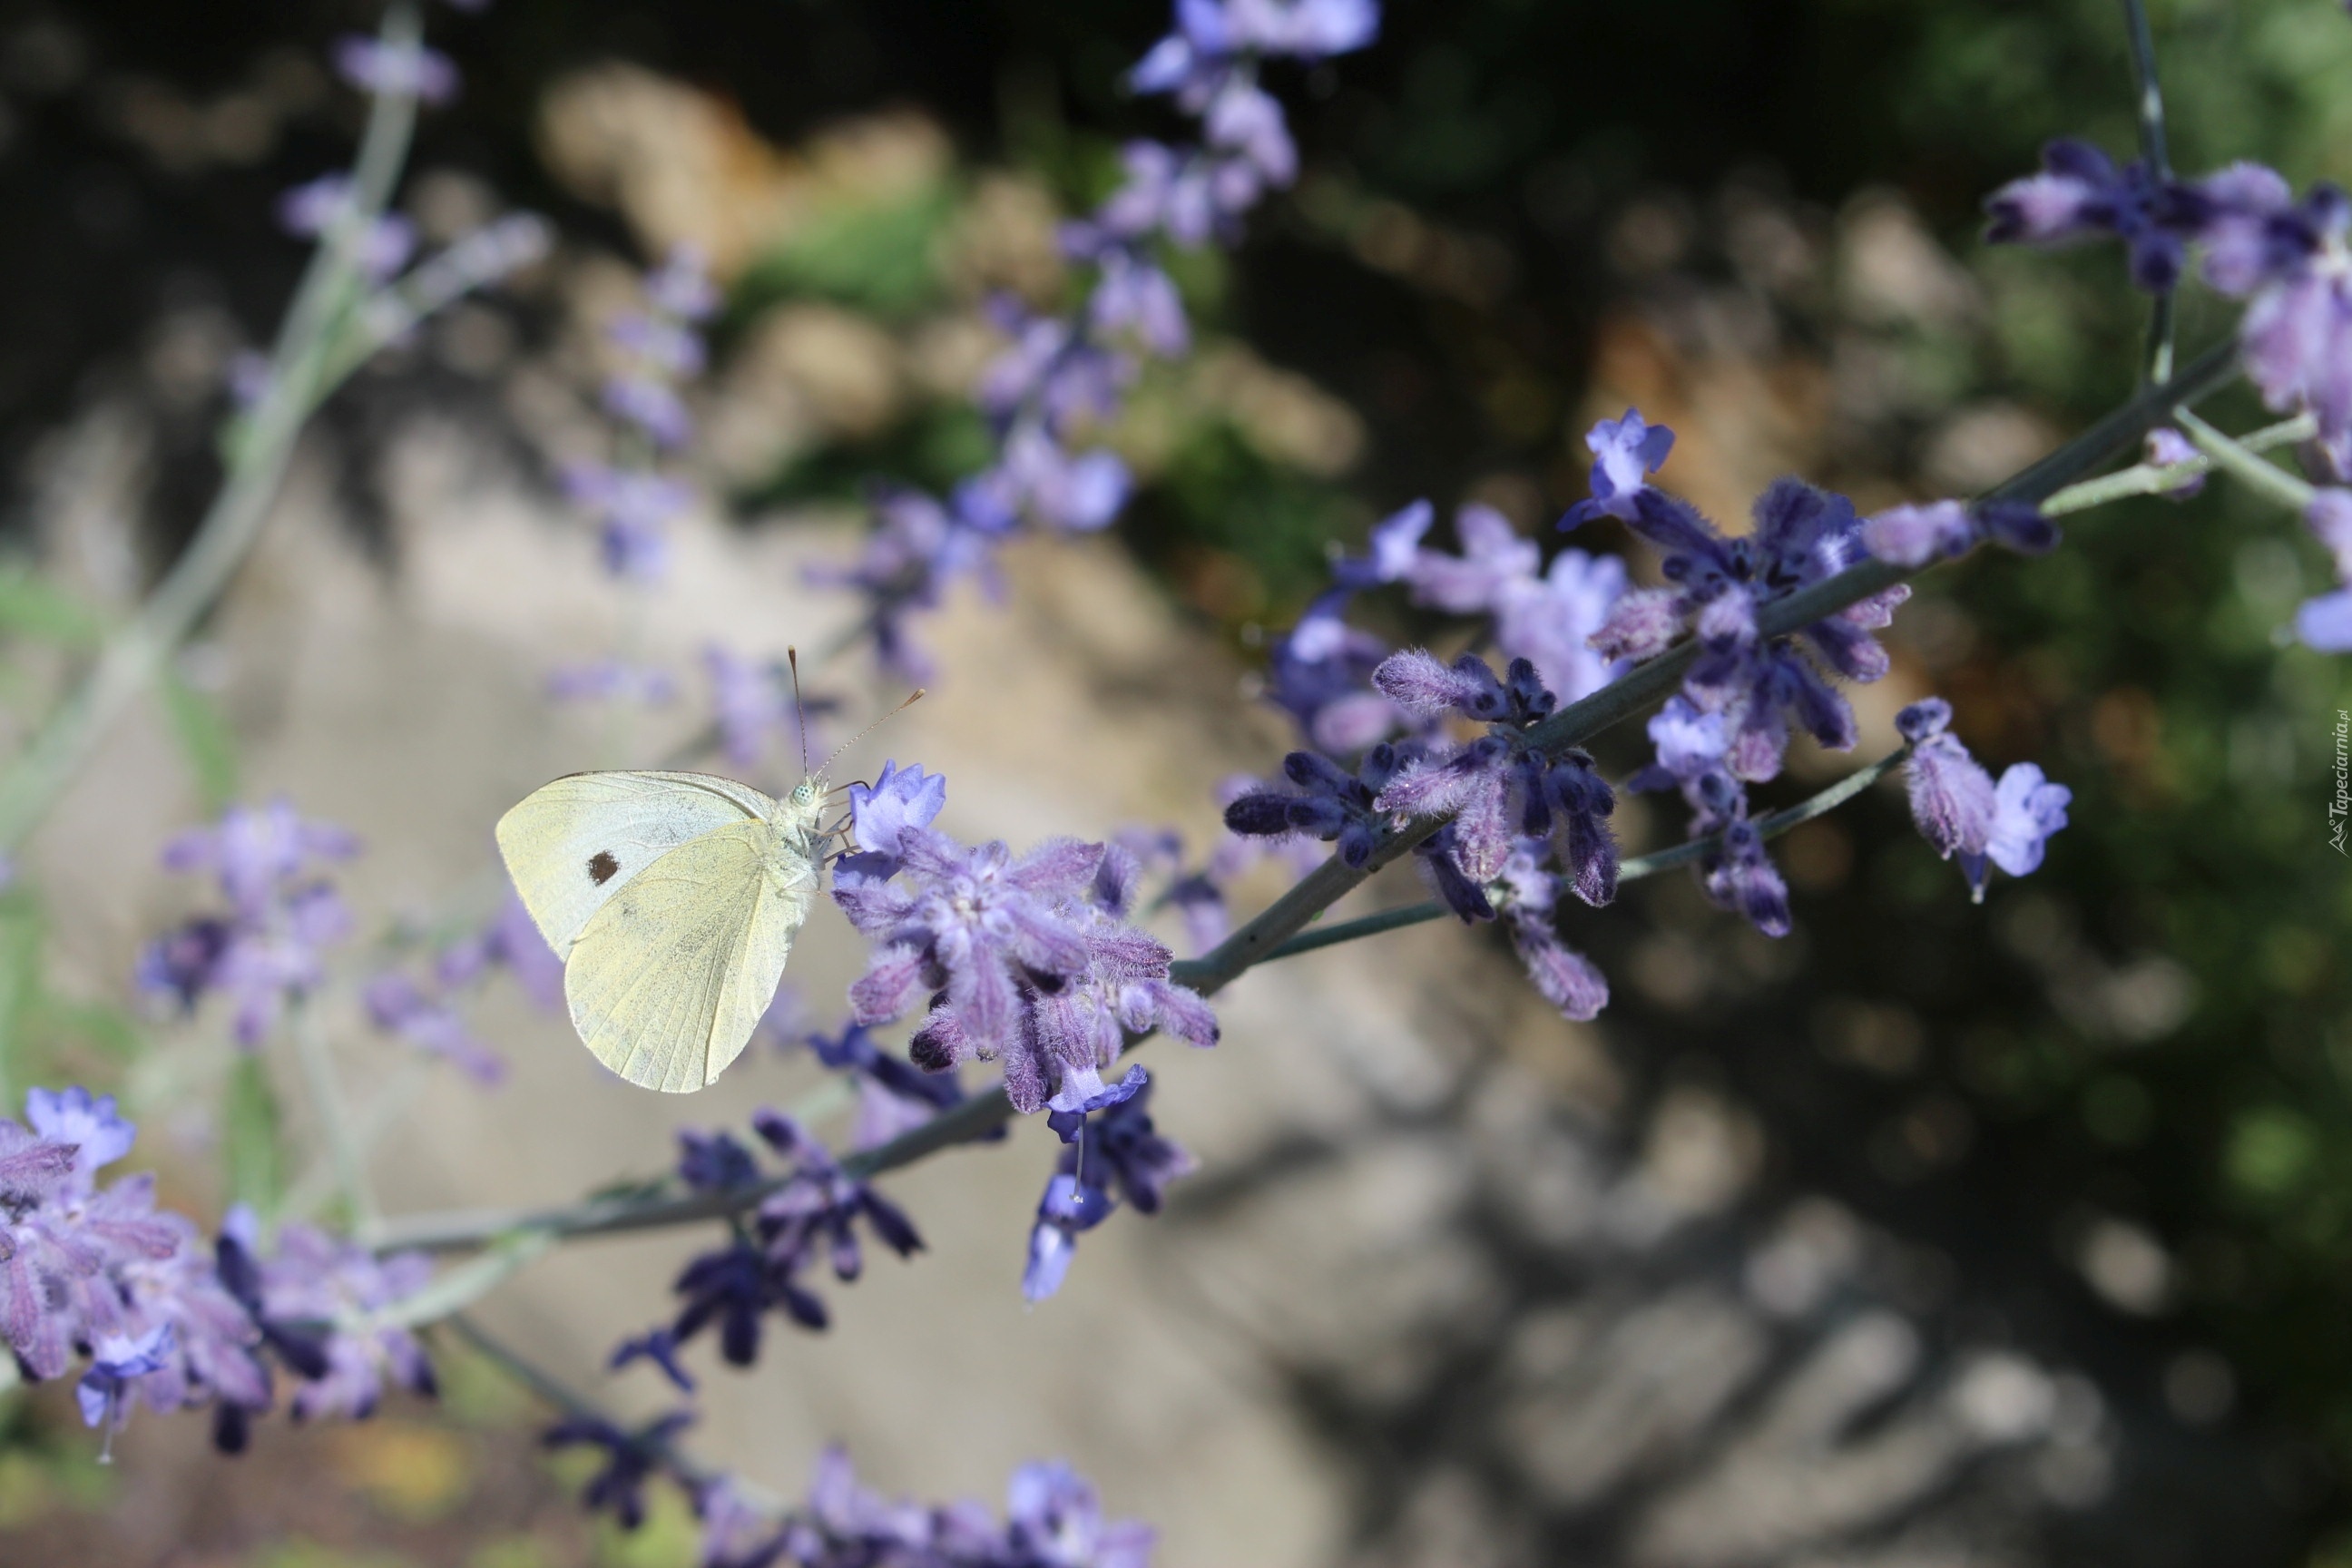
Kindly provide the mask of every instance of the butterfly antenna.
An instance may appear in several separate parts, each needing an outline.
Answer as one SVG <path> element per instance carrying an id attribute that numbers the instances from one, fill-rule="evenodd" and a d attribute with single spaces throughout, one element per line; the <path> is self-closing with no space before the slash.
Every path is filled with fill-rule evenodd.
<path id="1" fill-rule="evenodd" d="M 787 657 L 794 693 L 796 723 L 798 732 L 803 775 L 809 777 L 808 758 L 808 733 L 805 710 L 798 673 L 796 647 L 788 647 Z"/>
<path id="2" fill-rule="evenodd" d="M 874 721 L 864 729 L 836 748 L 827 759 L 820 772 L 830 769 L 832 763 L 849 749 L 883 724 L 927 695 L 925 689 L 917 688 L 895 708 Z"/>

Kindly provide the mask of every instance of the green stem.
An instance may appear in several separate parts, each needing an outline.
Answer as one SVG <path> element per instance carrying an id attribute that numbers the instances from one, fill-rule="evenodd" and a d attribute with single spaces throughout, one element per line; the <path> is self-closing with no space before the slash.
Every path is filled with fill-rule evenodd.
<path id="1" fill-rule="evenodd" d="M 0 851 L 17 847 L 55 804 L 100 742 L 215 602 L 257 540 L 289 466 L 298 436 L 313 408 L 321 373 L 353 289 L 355 240 L 381 212 L 406 154 L 416 112 L 414 97 L 386 93 L 376 98 L 353 170 L 352 202 L 344 221 L 320 241 L 275 344 L 268 388 L 230 446 L 228 478 L 187 548 L 130 623 L 110 637 L 94 668 L 0 778 Z M 415 0 L 394 0 L 380 36 L 391 47 L 415 47 L 421 30 Z"/>
<path id="2" fill-rule="evenodd" d="M 2137 100 L 2136 103 L 2143 160 L 2152 179 L 2160 183 L 2169 178 L 2165 108 L 2158 73 L 2156 52 L 2148 18 L 2142 0 L 2123 0 Z M 2167 289 L 2153 300 L 2145 361 L 2144 382 L 2156 384 L 2170 376 L 2177 314 L 2175 291 Z"/>
<path id="3" fill-rule="evenodd" d="M 2310 505 L 2316 493 L 2313 487 L 2274 465 L 2260 459 L 2242 444 L 2231 439 L 2184 407 L 2176 411 L 2176 417 L 2191 440 L 2220 467 L 2263 495 L 2299 513 Z"/>
<path id="4" fill-rule="evenodd" d="M 2210 457 L 2198 456 L 2169 465 L 2145 463 L 2067 487 L 2053 495 L 2041 508 L 2045 515 L 2056 517 L 2130 498 L 2169 493 L 2185 482 L 2210 473 L 2216 464 Z M 2310 439 L 2317 433 L 2316 417 L 2305 413 L 2237 438 L 2237 445 L 2248 452 L 2263 452 Z"/>
<path id="5" fill-rule="evenodd" d="M 290 1022 L 310 1099 L 358 1238 L 365 1242 L 377 1230 L 381 1216 L 366 1175 L 364 1158 L 352 1127 L 328 1040 L 319 1026 L 310 998 L 297 995 L 290 1006 Z"/>

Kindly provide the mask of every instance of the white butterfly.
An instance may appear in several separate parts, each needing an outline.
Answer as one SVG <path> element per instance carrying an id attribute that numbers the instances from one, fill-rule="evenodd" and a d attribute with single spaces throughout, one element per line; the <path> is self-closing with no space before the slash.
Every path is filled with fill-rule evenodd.
<path id="1" fill-rule="evenodd" d="M 770 1005 L 820 885 L 823 840 L 819 819 L 825 793 L 821 772 L 807 776 L 782 800 L 716 775 L 677 772 L 600 772 L 568 774 L 537 790 L 505 815 L 496 827 L 500 852 L 525 908 L 565 966 L 565 993 L 574 1027 L 601 1062 L 634 1084 L 667 1092 L 690 1092 L 709 1085 L 740 1055 Z"/>

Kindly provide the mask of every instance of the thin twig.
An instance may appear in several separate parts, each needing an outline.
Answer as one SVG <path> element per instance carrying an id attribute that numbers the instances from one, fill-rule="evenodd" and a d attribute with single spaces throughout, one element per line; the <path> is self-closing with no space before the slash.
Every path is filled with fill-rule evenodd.
<path id="1" fill-rule="evenodd" d="M 2122 0 L 2130 49 L 2142 158 L 2151 180 L 2160 184 L 2170 177 L 2166 132 L 2166 116 L 2149 21 L 2142 0 Z M 2153 300 L 2144 364 L 2144 383 L 2153 384 L 2168 379 L 2171 373 L 2177 315 L 2175 289 L 2166 289 Z"/>
<path id="2" fill-rule="evenodd" d="M 2310 506 L 2316 493 L 2311 485 L 2273 464 L 2261 460 L 2242 444 L 2230 438 L 2183 406 L 2175 414 L 2186 435 L 2221 468 L 2266 498 L 2299 513 Z"/>
<path id="3" fill-rule="evenodd" d="M 2170 464 L 2144 463 L 2070 486 L 2052 496 L 2042 507 L 2046 516 L 2061 516 L 2133 497 L 2168 494 L 2185 483 L 2209 474 L 2215 466 L 2213 458 L 2199 455 Z M 2306 413 L 2235 438 L 2237 446 L 2249 453 L 2258 453 L 2311 439 L 2318 430 L 2315 416 Z"/>

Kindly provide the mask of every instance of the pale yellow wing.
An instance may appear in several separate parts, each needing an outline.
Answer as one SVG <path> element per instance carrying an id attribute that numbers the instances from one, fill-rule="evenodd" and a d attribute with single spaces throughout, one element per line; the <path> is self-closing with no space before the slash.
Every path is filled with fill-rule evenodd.
<path id="1" fill-rule="evenodd" d="M 770 816 L 775 804 L 758 790 L 710 774 L 659 772 L 597 772 L 568 775 L 543 786 L 509 810 L 497 826 L 497 839 L 512 880 L 533 920 L 559 957 L 564 957 L 594 914 L 658 857 L 703 834 Z"/>
<path id="2" fill-rule="evenodd" d="M 770 825 L 746 823 L 709 832 L 656 858 L 608 900 L 580 932 L 566 966 L 566 994 L 575 1027 L 600 1060 L 632 1083 L 668 1092 L 689 1092 L 706 1086 L 741 1052 L 772 1001 L 818 884 L 814 868 L 799 853 L 782 847 Z"/>

